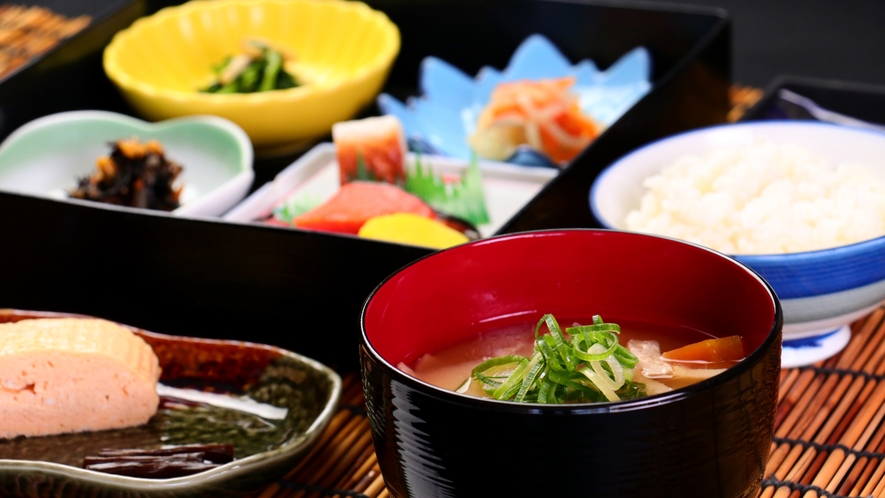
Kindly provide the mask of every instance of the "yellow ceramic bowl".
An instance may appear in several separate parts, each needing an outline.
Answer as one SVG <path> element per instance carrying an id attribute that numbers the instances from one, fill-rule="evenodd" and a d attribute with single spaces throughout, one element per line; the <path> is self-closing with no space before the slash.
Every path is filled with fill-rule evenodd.
<path id="1" fill-rule="evenodd" d="M 400 47 L 400 31 L 385 15 L 360 2 L 337 0 L 195 0 L 180 6 L 166 8 L 151 16 L 140 19 L 127 29 L 119 32 L 105 50 L 103 59 L 105 71 L 137 113 L 153 121 L 187 115 L 208 114 L 221 116 L 239 124 L 251 138 L 257 155 L 270 156 L 293 151 L 328 133 L 334 123 L 351 118 L 370 102 L 380 90 Z M 294 55 L 295 60 L 285 65 L 304 85 L 292 89 L 246 94 L 205 94 L 197 90 L 213 82 L 212 66 L 239 52 L 242 41 L 248 38 L 262 38 Z"/>

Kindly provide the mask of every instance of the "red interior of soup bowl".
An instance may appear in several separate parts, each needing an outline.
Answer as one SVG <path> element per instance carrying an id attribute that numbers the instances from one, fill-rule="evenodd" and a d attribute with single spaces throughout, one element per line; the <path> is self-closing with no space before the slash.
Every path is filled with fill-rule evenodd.
<path id="1" fill-rule="evenodd" d="M 608 321 L 623 319 L 667 327 L 685 327 L 721 337 L 740 334 L 748 354 L 757 349 L 776 328 L 778 309 L 773 291 L 756 273 L 731 258 L 702 247 L 667 238 L 608 230 L 560 230 L 533 232 L 497 237 L 459 246 L 424 257 L 391 276 L 374 291 L 363 311 L 363 332 L 370 347 L 390 364 L 411 363 L 422 355 L 462 342 L 479 332 L 521 321 L 537 321 L 545 312 L 564 317 L 588 317 L 598 314 Z"/>

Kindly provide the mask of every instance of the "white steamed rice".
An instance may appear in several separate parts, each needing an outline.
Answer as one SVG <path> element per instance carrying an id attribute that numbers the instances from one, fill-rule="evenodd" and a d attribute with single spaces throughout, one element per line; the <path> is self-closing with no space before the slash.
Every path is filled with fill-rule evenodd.
<path id="1" fill-rule="evenodd" d="M 813 152 L 799 145 L 764 142 L 748 146 L 717 148 L 702 156 L 686 155 L 643 182 L 647 191 L 641 200 L 640 208 L 629 213 L 626 220 L 626 229 L 669 236 L 697 243 L 728 254 L 769 254 L 799 252 L 845 245 L 885 235 L 885 181 L 869 168 L 858 165 L 831 165 Z"/>

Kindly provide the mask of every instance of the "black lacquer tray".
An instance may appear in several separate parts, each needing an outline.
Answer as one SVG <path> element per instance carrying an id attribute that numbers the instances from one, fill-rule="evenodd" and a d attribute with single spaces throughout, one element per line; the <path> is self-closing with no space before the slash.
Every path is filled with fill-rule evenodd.
<path id="1" fill-rule="evenodd" d="M 0 193 L 0 258 L 4 263 L 0 300 L 3 307 L 89 314 L 171 334 L 228 339 L 244 339 L 281 346 L 334 366 L 356 366 L 360 306 L 373 288 L 391 272 L 428 253 L 427 249 L 348 237 L 209 219 L 182 218 L 5 193 Z M 633 47 L 644 45 L 653 56 L 652 90 L 503 227 L 499 233 L 546 228 L 594 226 L 586 197 L 594 177 L 612 160 L 641 144 L 686 129 L 724 122 L 728 109 L 731 31 L 728 14 L 718 9 L 625 2 L 544 0 L 369 0 L 369 5 L 386 13 L 402 30 L 402 49 L 383 90 L 400 98 L 416 94 L 420 60 L 432 54 L 473 75 L 482 66 L 504 67 L 516 46 L 531 33 L 542 33 L 571 60 L 593 59 L 603 69 Z M 102 73 L 100 53 L 114 32 L 164 5 L 160 2 L 122 2 L 83 33 L 0 84 L 0 109 L 6 118 L 0 131 L 4 137 L 17 126 L 41 115 L 72 109 L 100 109 L 131 113 Z M 298 154 L 255 162 L 255 189 L 297 158 Z M 85 9 L 108 9 L 97 2 L 66 3 L 68 16 L 80 5 Z M 38 95 L 49 96 L 44 103 L 29 105 Z M 73 85 L 58 74 L 68 75 L 80 83 Z M 368 107 L 365 116 L 378 112 Z"/>
<path id="2" fill-rule="evenodd" d="M 811 101 L 820 108 L 839 114 L 849 119 L 856 119 L 885 127 L 885 86 L 860 83 L 838 80 L 806 77 L 790 75 L 783 75 L 776 78 L 766 87 L 764 95 L 755 105 L 744 114 L 741 120 L 787 119 L 810 120 L 821 120 L 807 109 L 780 98 L 779 91 L 785 90 Z M 827 119 L 825 113 L 822 119 Z"/>

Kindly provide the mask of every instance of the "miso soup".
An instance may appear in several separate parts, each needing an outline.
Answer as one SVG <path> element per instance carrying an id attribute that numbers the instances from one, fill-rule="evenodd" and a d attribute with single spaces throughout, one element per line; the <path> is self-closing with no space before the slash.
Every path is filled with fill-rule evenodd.
<path id="1" fill-rule="evenodd" d="M 559 320 L 551 315 L 545 315 L 537 322 L 512 324 L 483 331 L 468 340 L 422 356 L 411 365 L 400 364 L 401 369 L 421 380 L 442 388 L 482 397 L 488 397 L 511 401 L 545 403 L 617 401 L 666 392 L 706 379 L 737 363 L 744 357 L 743 344 L 739 336 L 720 338 L 705 332 L 689 328 L 666 327 L 627 320 L 605 322 L 599 317 Z"/>

